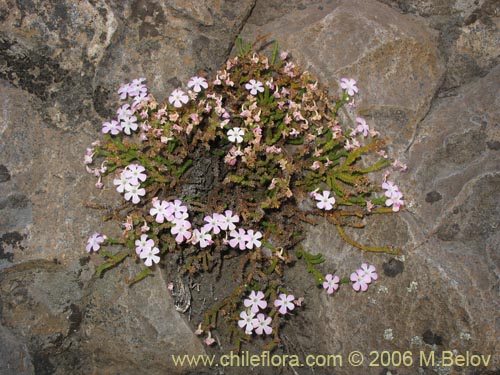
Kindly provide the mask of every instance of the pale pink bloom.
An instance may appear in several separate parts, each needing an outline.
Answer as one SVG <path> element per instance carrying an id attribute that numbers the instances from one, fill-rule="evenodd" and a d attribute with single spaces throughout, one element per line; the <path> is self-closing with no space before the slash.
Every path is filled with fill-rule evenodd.
<path id="1" fill-rule="evenodd" d="M 187 207 L 182 205 L 182 202 L 179 200 L 174 200 L 174 202 L 172 203 L 170 203 L 172 211 L 173 216 L 176 218 L 180 219 L 184 219 L 185 218 L 185 214 L 187 214 Z M 173 220 L 168 220 L 171 221 Z"/>
<path id="2" fill-rule="evenodd" d="M 248 308 L 249 307 L 251 308 L 251 312 L 253 313 L 257 313 L 260 309 L 264 309 L 267 307 L 267 303 L 264 299 L 264 293 L 261 291 L 256 292 L 252 290 L 248 298 L 244 300 L 244 306 Z"/>
<path id="3" fill-rule="evenodd" d="M 189 97 L 181 90 L 179 89 L 175 89 L 170 95 L 168 99 L 169 103 L 173 105 L 174 107 L 178 108 L 182 107 L 182 105 L 187 103 L 189 101 Z"/>
<path id="4" fill-rule="evenodd" d="M 371 212 L 374 207 L 374 205 L 371 201 L 367 201 L 366 204 L 368 213 L 369 212 Z"/>
<path id="5" fill-rule="evenodd" d="M 158 223 L 162 223 L 166 220 L 170 222 L 173 217 L 173 208 L 171 207 L 171 203 L 167 201 L 162 200 L 164 201 L 155 200 L 152 204 L 153 208 L 150 209 L 150 215 L 155 216 L 155 221 Z"/>
<path id="6" fill-rule="evenodd" d="M 331 294 L 339 288 L 339 282 L 340 280 L 338 276 L 333 276 L 332 274 L 328 274 L 324 277 L 326 281 L 323 282 L 323 288 L 327 290 L 325 291 L 329 294 Z"/>
<path id="7" fill-rule="evenodd" d="M 155 262 L 155 264 L 159 263 L 160 259 L 161 258 L 157 255 L 160 251 L 157 247 L 153 247 L 151 248 L 147 248 L 139 254 L 140 259 L 145 259 L 145 265 L 149 267 L 151 267 Z"/>
<path id="8" fill-rule="evenodd" d="M 370 279 L 370 282 L 378 279 L 378 275 L 376 272 L 376 268 L 372 265 L 367 265 L 366 263 L 362 263 L 360 271 L 366 276 Z"/>
<path id="9" fill-rule="evenodd" d="M 204 343 L 208 346 L 210 346 L 214 344 L 215 343 L 215 339 L 212 338 L 211 333 L 210 331 L 207 338 L 205 338 Z"/>
<path id="10" fill-rule="evenodd" d="M 364 137 L 367 137 L 370 129 L 368 125 L 364 119 L 359 117 L 355 119 L 356 120 L 358 124 L 356 128 L 356 132 L 363 134 Z"/>
<path id="11" fill-rule="evenodd" d="M 238 322 L 238 326 L 241 328 L 245 328 L 245 333 L 249 335 L 252 333 L 253 329 L 253 320 L 255 316 L 254 312 L 247 313 L 247 311 L 242 311 L 240 314 L 240 319 Z"/>
<path id="12" fill-rule="evenodd" d="M 213 243 L 212 237 L 208 232 L 203 229 L 198 233 L 197 237 L 199 237 L 197 239 L 199 243 L 201 248 L 205 248 L 209 246 Z"/>
<path id="13" fill-rule="evenodd" d="M 354 79 L 342 78 L 341 81 L 341 88 L 347 91 L 347 92 L 349 96 L 353 96 L 356 93 L 358 93 L 358 89 L 356 85 L 356 81 Z"/>
<path id="14" fill-rule="evenodd" d="M 135 131 L 138 129 L 137 118 L 136 116 L 131 116 L 129 117 L 125 117 L 121 119 L 120 126 L 121 126 L 124 133 L 128 135 L 131 135 L 131 131 Z"/>
<path id="15" fill-rule="evenodd" d="M 145 233 L 149 231 L 150 229 L 151 228 L 147 225 L 146 220 L 143 225 L 143 226 L 140 227 L 140 231 L 143 233 Z"/>
<path id="16" fill-rule="evenodd" d="M 317 161 L 314 161 L 311 167 L 310 166 L 311 170 L 316 170 L 320 168 L 321 166 L 321 162 L 320 162 L 316 160 Z"/>
<path id="17" fill-rule="evenodd" d="M 389 207 L 392 206 L 392 210 L 395 212 L 399 211 L 401 206 L 404 205 L 404 201 L 402 199 L 403 195 L 402 193 L 398 191 L 399 192 L 394 193 L 390 198 L 386 200 L 385 204 Z"/>
<path id="18" fill-rule="evenodd" d="M 219 215 L 219 226 L 222 230 L 229 231 L 235 230 L 236 226 L 234 224 L 239 222 L 239 216 L 237 215 L 233 215 L 232 211 L 230 210 L 226 210 L 224 214 L 225 215 Z"/>
<path id="19" fill-rule="evenodd" d="M 142 251 L 152 249 L 155 245 L 153 240 L 148 238 L 147 234 L 142 234 L 140 238 L 141 239 L 136 240 L 135 243 L 136 249 L 136 254 L 140 254 Z"/>
<path id="20" fill-rule="evenodd" d="M 274 301 L 274 305 L 275 307 L 279 307 L 279 312 L 283 315 L 285 315 L 288 311 L 292 311 L 295 307 L 295 306 L 293 302 L 296 298 L 292 295 L 287 295 L 283 293 L 281 293 L 280 295 L 279 293 L 279 298 Z"/>
<path id="21" fill-rule="evenodd" d="M 200 323 L 197 328 L 194 332 L 194 334 L 198 336 L 202 334 L 203 333 L 202 324 Z"/>
<path id="22" fill-rule="evenodd" d="M 193 91 L 198 93 L 199 92 L 203 89 L 207 89 L 208 88 L 208 84 L 205 78 L 196 76 L 192 77 L 191 77 L 187 84 L 188 89 L 189 88 L 193 88 Z"/>
<path id="23" fill-rule="evenodd" d="M 248 235 L 247 235 L 245 230 L 241 228 L 238 231 L 234 230 L 231 231 L 230 234 L 231 239 L 229 241 L 229 245 L 234 248 L 239 247 L 240 250 L 245 250 L 247 241 L 248 241 Z"/>
<path id="24" fill-rule="evenodd" d="M 334 197 L 330 197 L 330 191 L 323 191 L 322 194 L 316 194 L 314 198 L 318 201 L 317 206 L 320 209 L 328 210 L 332 210 L 333 206 L 334 205 L 336 201 Z"/>
<path id="25" fill-rule="evenodd" d="M 251 229 L 247 231 L 247 242 L 246 246 L 248 249 L 252 249 L 253 247 L 257 248 L 261 248 L 261 243 L 260 239 L 262 238 L 262 233 L 258 231 L 254 232 L 255 231 Z"/>
<path id="26" fill-rule="evenodd" d="M 96 232 L 95 231 L 88 239 L 86 247 L 86 251 L 89 252 L 93 251 L 96 252 L 100 249 L 100 245 L 105 241 L 106 237 L 106 236 L 100 234 Z"/>
<path id="27" fill-rule="evenodd" d="M 186 240 L 190 239 L 192 234 L 189 230 L 191 228 L 191 224 L 189 221 L 185 220 L 180 220 L 175 223 L 175 224 L 171 229 L 171 234 L 176 236 L 175 238 L 176 242 L 181 243 L 185 240 Z"/>
<path id="28" fill-rule="evenodd" d="M 347 139 L 344 147 L 347 151 L 351 151 L 356 149 L 360 147 L 360 144 L 358 140 L 357 139 L 353 139 L 351 140 Z"/>
<path id="29" fill-rule="evenodd" d="M 125 187 L 125 192 L 124 196 L 127 201 L 132 201 L 132 203 L 137 204 L 140 202 L 140 197 L 145 195 L 146 192 L 144 188 L 140 188 L 140 186 L 138 185 L 133 185 L 127 184 Z"/>
<path id="30" fill-rule="evenodd" d="M 143 173 L 146 169 L 142 166 L 138 164 L 129 164 L 126 169 L 122 172 L 128 180 L 129 184 L 134 185 L 138 185 L 146 180 L 147 176 L 145 173 Z"/>
<path id="31" fill-rule="evenodd" d="M 258 92 L 264 92 L 264 90 L 262 82 L 251 79 L 246 85 L 245 83 L 245 88 L 250 91 L 251 94 L 253 95 L 257 95 Z"/>
<path id="32" fill-rule="evenodd" d="M 131 109 L 129 104 L 125 104 L 118 108 L 117 112 L 116 110 L 117 115 L 117 119 L 119 120 L 131 117 L 134 113 Z"/>
<path id="33" fill-rule="evenodd" d="M 102 133 L 106 134 L 109 133 L 113 135 L 116 135 L 120 133 L 122 129 L 122 126 L 115 120 L 113 120 L 109 122 L 104 122 L 102 126 Z"/>
<path id="34" fill-rule="evenodd" d="M 268 317 L 261 313 L 257 315 L 257 317 L 252 321 L 253 323 L 253 327 L 257 335 L 262 335 L 264 332 L 267 336 L 268 335 L 272 333 L 272 329 L 270 326 L 272 319 L 271 317 Z"/>
<path id="35" fill-rule="evenodd" d="M 399 193 L 399 189 L 397 185 L 396 185 L 391 181 L 388 180 L 382 184 L 382 189 L 386 190 L 385 191 L 385 196 L 389 198 L 390 198 L 394 196 L 398 193 Z"/>
<path id="36" fill-rule="evenodd" d="M 350 279 L 353 283 L 352 288 L 356 291 L 365 291 L 368 289 L 368 285 L 371 281 L 371 279 L 369 276 L 365 275 L 363 271 L 358 269 L 350 275 Z"/>
<path id="37" fill-rule="evenodd" d="M 205 216 L 204 220 L 207 224 L 203 225 L 203 229 L 208 232 L 211 231 L 215 234 L 221 233 L 220 232 L 220 224 L 219 220 L 221 215 L 217 213 L 215 213 L 211 216 Z"/>

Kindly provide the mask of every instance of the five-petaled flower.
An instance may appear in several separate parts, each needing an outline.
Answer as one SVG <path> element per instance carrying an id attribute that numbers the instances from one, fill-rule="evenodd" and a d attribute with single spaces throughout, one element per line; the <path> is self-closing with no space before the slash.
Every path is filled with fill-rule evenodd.
<path id="1" fill-rule="evenodd" d="M 96 232 L 95 231 L 88 239 L 86 247 L 86 251 L 89 252 L 93 251 L 95 252 L 99 250 L 100 249 L 100 245 L 105 241 L 106 237 L 105 235 L 102 235 Z"/>
<path id="2" fill-rule="evenodd" d="M 272 323 L 272 318 L 264 315 L 263 313 L 259 313 L 256 318 L 253 319 L 253 327 L 257 335 L 262 335 L 264 332 L 267 336 L 268 335 L 272 333 L 272 328 L 270 327 L 271 321 Z"/>
<path id="3" fill-rule="evenodd" d="M 245 86 L 246 89 L 249 90 L 252 95 L 257 95 L 258 92 L 264 92 L 264 90 L 262 82 L 251 79 Z"/>
<path id="4" fill-rule="evenodd" d="M 330 191 L 323 191 L 322 194 L 315 193 L 315 199 L 318 201 L 317 206 L 320 209 L 327 210 L 332 210 L 333 206 L 334 205 L 336 201 L 334 197 L 330 197 Z"/>
<path id="5" fill-rule="evenodd" d="M 149 267 L 151 267 L 155 262 L 155 264 L 159 263 L 160 259 L 161 258 L 157 255 L 160 251 L 157 247 L 153 247 L 151 248 L 147 248 L 141 252 L 139 256 L 141 259 L 145 259 L 145 265 Z"/>
<path id="6" fill-rule="evenodd" d="M 247 231 L 247 242 L 246 246 L 248 249 L 252 249 L 253 247 L 257 248 L 261 248 L 261 243 L 260 239 L 262 238 L 262 233 L 258 231 L 254 232 L 255 231 L 251 229 Z"/>
<path id="7" fill-rule="evenodd" d="M 370 282 L 378 279 L 378 275 L 376 272 L 376 268 L 372 265 L 367 265 L 366 263 L 362 263 L 364 264 L 361 264 L 361 268 L 360 270 L 363 274 L 369 278 L 370 278 Z"/>
<path id="8" fill-rule="evenodd" d="M 353 283 L 352 288 L 356 291 L 365 291 L 368 289 L 368 285 L 371 281 L 371 278 L 365 274 L 362 270 L 356 270 L 355 272 L 351 273 L 350 278 L 350 279 Z"/>
<path id="9" fill-rule="evenodd" d="M 245 333 L 249 335 L 251 334 L 254 328 L 253 324 L 253 320 L 255 316 L 256 315 L 252 312 L 242 311 L 240 314 L 240 318 L 241 318 L 238 322 L 239 327 L 241 328 L 245 328 Z"/>
<path id="10" fill-rule="evenodd" d="M 256 292 L 252 290 L 248 298 L 244 300 L 244 305 L 245 307 L 249 307 L 251 308 L 251 312 L 256 313 L 261 309 L 265 309 L 267 307 L 267 303 L 264 299 L 264 293 L 261 291 Z"/>
<path id="11" fill-rule="evenodd" d="M 356 93 L 358 93 L 358 89 L 356 85 L 356 81 L 354 79 L 342 78 L 341 81 L 341 88 L 347 91 L 347 92 L 349 96 L 353 96 Z"/>
<path id="12" fill-rule="evenodd" d="M 173 105 L 174 107 L 178 108 L 182 107 L 182 105 L 187 103 L 189 101 L 189 97 L 181 90 L 179 89 L 175 89 L 170 95 L 168 99 L 169 103 Z"/>
<path id="13" fill-rule="evenodd" d="M 325 276 L 325 280 L 323 283 L 323 288 L 327 290 L 325 291 L 329 294 L 331 294 L 339 288 L 339 282 L 340 280 L 338 276 L 333 276 L 332 274 L 328 274 Z"/>
<path id="14" fill-rule="evenodd" d="M 245 250 L 247 241 L 248 241 L 248 235 L 247 235 L 245 230 L 239 227 L 238 231 L 234 230 L 233 229 L 230 233 L 231 238 L 229 241 L 229 245 L 234 248 L 239 247 L 240 250 Z"/>
<path id="15" fill-rule="evenodd" d="M 231 210 L 226 210 L 223 215 L 218 215 L 219 221 L 219 226 L 222 230 L 229 231 L 235 230 L 236 226 L 234 224 L 239 222 L 239 216 L 235 214 L 234 216 Z"/>
<path id="16" fill-rule="evenodd" d="M 292 303 L 295 299 L 296 298 L 292 295 L 288 295 L 283 293 L 280 293 L 278 299 L 277 298 L 274 302 L 274 306 L 279 308 L 279 312 L 283 315 L 285 315 L 288 311 L 292 311 L 295 307 L 296 306 Z"/>
<path id="17" fill-rule="evenodd" d="M 208 84 L 205 78 L 196 76 L 193 77 L 191 77 L 187 84 L 188 89 L 189 88 L 193 88 L 194 93 L 195 92 L 199 92 L 203 89 L 207 89 L 208 88 Z"/>
<path id="18" fill-rule="evenodd" d="M 356 120 L 358 124 L 356 128 L 356 132 L 363 134 L 364 137 L 367 137 L 370 129 L 369 126 L 363 118 L 358 117 Z"/>
<path id="19" fill-rule="evenodd" d="M 154 242 L 153 240 L 148 238 L 147 234 L 142 234 L 140 238 L 141 239 L 136 240 L 135 242 L 136 250 L 136 254 L 138 254 L 138 255 L 142 252 L 146 250 L 152 249 L 154 246 Z"/>
<path id="20" fill-rule="evenodd" d="M 119 121 L 113 120 L 112 121 L 106 122 L 103 123 L 102 128 L 102 133 L 106 134 L 109 133 L 112 135 L 116 135 L 120 133 L 122 129 L 122 127 L 120 123 L 117 122 Z"/>
<path id="21" fill-rule="evenodd" d="M 244 129 L 237 127 L 235 127 L 227 131 L 228 138 L 230 142 L 242 143 L 243 141 L 243 136 L 245 132 Z"/>
<path id="22" fill-rule="evenodd" d="M 162 201 L 158 200 L 154 200 L 152 204 L 153 206 L 154 207 L 150 209 L 150 215 L 155 216 L 155 221 L 158 223 L 162 223 L 166 220 L 171 221 L 173 217 L 173 209 L 171 203 L 167 201 L 162 200 Z"/>

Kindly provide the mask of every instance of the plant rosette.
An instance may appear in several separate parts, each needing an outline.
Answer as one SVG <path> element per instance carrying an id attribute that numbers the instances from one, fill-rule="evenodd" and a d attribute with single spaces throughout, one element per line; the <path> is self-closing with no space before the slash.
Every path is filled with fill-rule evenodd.
<path id="1" fill-rule="evenodd" d="M 285 282 L 287 268 L 297 261 L 304 261 L 316 284 L 331 296 L 337 293 L 341 284 L 350 284 L 355 292 L 364 292 L 378 277 L 374 265 L 364 264 L 344 277 L 323 273 L 325 258 L 320 254 L 309 253 L 300 247 L 304 223 L 314 224 L 319 216 L 328 220 L 348 243 L 364 251 L 398 254 L 400 249 L 361 245 L 346 235 L 345 227 L 361 228 L 365 216 L 399 212 L 404 205 L 403 195 L 391 176 L 406 169 L 405 164 L 389 158 L 379 133 L 364 119 L 355 115 L 355 96 L 359 95 L 358 83 L 350 77 L 340 80 L 341 97 L 331 97 L 316 79 L 293 63 L 286 52 L 278 54 L 276 45 L 271 57 L 254 53 L 239 41 L 240 53 L 226 62 L 213 80 L 209 80 L 202 74 L 192 77 L 185 87 L 174 89 L 165 102 L 159 103 L 148 90 L 143 77 L 120 86 L 118 94 L 125 103 L 118 108 L 114 119 L 104 122 L 102 126 L 103 139 L 94 142 L 83 158 L 87 171 L 97 178 L 96 189 L 113 188 L 124 197 L 122 204 L 109 210 L 107 218 L 118 222 L 123 230 L 120 238 L 111 238 L 96 232 L 88 238 L 86 252 L 100 252 L 105 260 L 95 271 L 98 276 L 130 257 L 144 264 L 143 270 L 134 278 L 126 281 L 131 285 L 150 275 L 160 262 L 168 266 L 171 280 L 193 280 L 205 273 L 230 274 L 235 287 L 205 309 L 196 333 L 203 336 L 207 346 L 216 343 L 211 334 L 222 321 L 235 348 L 257 336 L 272 336 L 265 344 L 269 349 L 280 343 L 279 332 L 287 317 L 303 307 L 303 298 L 294 296 L 294 286 Z M 340 124 L 340 110 L 344 112 L 352 124 Z M 189 295 L 185 306 L 177 310 L 185 312 L 190 308 Z M 176 295 L 175 285 L 169 284 L 168 288 Z"/>

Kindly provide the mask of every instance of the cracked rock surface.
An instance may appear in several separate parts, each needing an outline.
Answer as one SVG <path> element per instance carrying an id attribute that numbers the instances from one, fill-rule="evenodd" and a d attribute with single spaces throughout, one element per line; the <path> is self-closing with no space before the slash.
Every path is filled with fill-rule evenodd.
<path id="1" fill-rule="evenodd" d="M 161 272 L 129 289 L 122 281 L 136 274 L 138 266 L 132 261 L 95 280 L 95 264 L 84 252 L 85 238 L 99 227 L 111 234 L 116 228 L 100 221 L 99 213 L 83 207 L 85 201 L 105 202 L 119 199 L 111 190 L 97 191 L 81 162 L 86 148 L 94 140 L 102 122 L 113 116 L 119 84 L 143 75 L 155 97 L 161 98 L 201 69 L 212 74 L 229 55 L 238 34 L 248 41 L 267 34 L 334 93 L 341 77 L 354 77 L 359 83 L 358 113 L 391 141 L 390 152 L 410 167 L 398 182 L 409 207 L 399 215 L 371 219 L 365 230 L 349 232 L 358 242 L 394 245 L 404 248 L 404 258 L 364 254 L 341 241 L 334 227 L 323 221 L 309 228 L 304 248 L 326 254 L 325 272 L 348 272 L 366 261 L 377 266 L 381 278 L 367 293 L 355 295 L 346 290 L 332 298 L 311 286 L 311 280 L 298 265 L 287 279 L 305 299 L 306 307 L 284 330 L 285 354 L 330 354 L 377 350 L 453 350 L 495 355 L 487 368 L 418 368 L 365 368 L 362 374 L 493 374 L 500 371 L 500 231 L 500 4 L 494 0 L 231 0 L 21 1 L 7 0 L 0 2 L 0 374 L 157 374 L 248 373 L 249 369 L 194 369 L 174 367 L 169 355 L 207 353 L 184 315 L 177 313 Z M 331 374 L 333 369 L 279 368 L 277 374 Z M 335 369 L 335 374 L 359 374 L 358 370 L 346 366 Z M 256 368 L 252 373 L 268 375 L 269 369 Z"/>

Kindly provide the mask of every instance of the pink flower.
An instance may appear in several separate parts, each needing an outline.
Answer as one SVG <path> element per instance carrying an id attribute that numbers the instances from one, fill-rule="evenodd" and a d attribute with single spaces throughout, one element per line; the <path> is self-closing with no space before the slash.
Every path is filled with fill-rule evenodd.
<path id="1" fill-rule="evenodd" d="M 156 255 L 160 252 L 158 248 L 156 247 L 152 247 L 154 248 L 147 248 L 142 251 L 139 256 L 141 259 L 145 259 L 145 265 L 149 267 L 151 267 L 155 262 L 155 264 L 159 263 L 160 259 L 160 257 Z"/>
<path id="2" fill-rule="evenodd" d="M 274 305 L 275 307 L 279 307 L 279 311 L 282 315 L 286 315 L 287 311 L 292 311 L 295 307 L 294 303 L 293 302 L 295 298 L 293 295 L 287 295 L 283 293 L 279 294 L 279 298 L 274 301 Z"/>
<path id="3" fill-rule="evenodd" d="M 267 307 L 267 303 L 264 299 L 264 294 L 261 290 L 256 293 L 255 291 L 251 291 L 249 298 L 244 300 L 244 306 L 247 307 L 251 307 L 251 312 L 253 313 L 257 313 L 260 309 L 264 309 Z"/>
<path id="4" fill-rule="evenodd" d="M 215 339 L 212 338 L 211 333 L 212 332 L 209 332 L 207 337 L 205 338 L 204 343 L 208 346 L 210 346 L 214 344 L 215 343 Z"/>
<path id="5" fill-rule="evenodd" d="M 364 119 L 359 117 L 355 120 L 359 123 L 358 124 L 356 128 L 356 132 L 361 133 L 362 133 L 364 137 L 367 137 L 370 129 L 368 125 Z"/>
<path id="6" fill-rule="evenodd" d="M 382 184 L 382 189 L 386 190 L 385 192 L 385 196 L 389 198 L 390 198 L 394 196 L 398 193 L 399 193 L 399 189 L 397 185 L 396 185 L 391 181 L 388 180 Z"/>
<path id="7" fill-rule="evenodd" d="M 163 223 L 165 220 L 170 221 L 173 219 L 173 209 L 170 202 L 164 201 L 155 200 L 152 204 L 153 208 L 150 209 L 150 215 L 155 216 L 155 221 L 158 223 Z"/>
<path id="8" fill-rule="evenodd" d="M 106 238 L 107 237 L 96 232 L 95 233 L 91 235 L 88 239 L 86 247 L 86 251 L 89 252 L 93 251 L 96 252 L 100 249 L 100 244 L 102 244 L 105 240 Z"/>
<path id="9" fill-rule="evenodd" d="M 339 288 L 339 282 L 340 280 L 338 276 L 334 276 L 328 273 L 325 277 L 326 282 L 325 280 L 323 283 L 323 287 L 328 292 L 326 293 L 331 294 Z"/>
<path id="10" fill-rule="evenodd" d="M 254 328 L 253 325 L 253 320 L 255 316 L 254 312 L 247 313 L 247 311 L 242 311 L 240 314 L 240 318 L 241 318 L 238 322 L 239 327 L 241 328 L 245 328 L 245 333 L 249 335 L 251 334 Z"/>
<path id="11" fill-rule="evenodd" d="M 140 202 L 140 197 L 145 195 L 146 192 L 144 188 L 140 188 L 140 186 L 138 185 L 133 185 L 127 184 L 125 187 L 125 191 L 124 198 L 128 201 L 132 201 L 132 203 L 137 204 Z"/>
<path id="12" fill-rule="evenodd" d="M 118 120 L 124 119 L 132 116 L 134 113 L 131 109 L 129 104 L 124 104 L 116 111 Z"/>
<path id="13" fill-rule="evenodd" d="M 146 180 L 147 176 L 144 172 L 145 168 L 142 166 L 138 164 L 132 164 L 127 166 L 123 173 L 124 175 L 128 180 L 129 184 L 134 185 L 138 185 Z"/>
<path id="14" fill-rule="evenodd" d="M 199 243 L 201 248 L 205 248 L 209 246 L 213 243 L 212 237 L 206 230 L 202 229 L 197 235 L 197 239 Z"/>
<path id="15" fill-rule="evenodd" d="M 138 255 L 142 252 L 146 250 L 152 249 L 154 246 L 154 242 L 152 239 L 148 239 L 148 237 L 146 234 L 142 234 L 140 238 L 141 239 L 136 240 L 135 242 L 136 250 L 136 254 L 138 254 Z"/>
<path id="16" fill-rule="evenodd" d="M 191 228 L 191 224 L 189 221 L 185 220 L 180 220 L 176 222 L 176 223 L 171 229 L 171 233 L 172 235 L 176 235 L 175 239 L 177 243 L 181 243 L 185 240 L 187 240 L 191 237 L 192 233 L 188 230 Z"/>
<path id="17" fill-rule="evenodd" d="M 102 133 L 106 134 L 109 133 L 113 135 L 115 135 L 119 134 L 122 129 L 122 126 L 115 120 L 113 120 L 109 122 L 104 122 L 102 126 Z"/>
<path id="18" fill-rule="evenodd" d="M 239 221 L 239 216 L 237 215 L 233 215 L 231 210 L 226 210 L 224 214 L 225 215 L 219 215 L 219 226 L 222 230 L 229 231 L 235 230 L 236 227 L 234 223 L 238 223 Z"/>
<path id="19" fill-rule="evenodd" d="M 187 85 L 188 88 L 193 88 L 194 93 L 195 92 L 199 92 L 203 89 L 207 89 L 208 88 L 208 84 L 205 78 L 196 76 L 190 78 Z"/>
<path id="20" fill-rule="evenodd" d="M 386 200 L 385 204 L 389 207 L 392 205 L 392 210 L 397 213 L 400 209 L 400 207 L 404 205 L 404 201 L 402 199 L 403 195 L 402 193 L 398 191 L 399 192 L 394 193 L 390 198 Z"/>
<path id="21" fill-rule="evenodd" d="M 229 241 L 229 245 L 234 248 L 238 246 L 240 250 L 245 250 L 247 241 L 248 241 L 248 235 L 247 235 L 245 230 L 241 228 L 237 231 L 233 229 L 230 233 L 230 237 L 232 237 Z"/>
<path id="22" fill-rule="evenodd" d="M 169 103 L 173 105 L 174 107 L 178 108 L 182 107 L 182 105 L 187 103 L 189 101 L 189 97 L 181 90 L 179 89 L 175 89 L 170 95 L 168 99 Z"/>
<path id="23" fill-rule="evenodd" d="M 205 216 L 204 221 L 208 224 L 204 224 L 203 229 L 208 232 L 211 231 L 215 234 L 221 233 L 220 232 L 220 225 L 219 218 L 221 215 L 217 213 L 215 213 L 211 216 Z"/>
<path id="24" fill-rule="evenodd" d="M 362 263 L 360 271 L 366 276 L 370 279 L 370 282 L 378 279 L 378 274 L 376 273 L 376 269 L 373 265 L 369 265 L 369 267 L 366 263 Z"/>
<path id="25" fill-rule="evenodd" d="M 317 206 L 320 209 L 328 210 L 332 210 L 333 206 L 336 202 L 334 197 L 330 197 L 330 191 L 323 191 L 322 195 L 316 193 L 314 198 L 318 201 Z"/>
<path id="26" fill-rule="evenodd" d="M 270 326 L 272 319 L 271 317 L 268 317 L 261 313 L 259 314 L 258 314 L 256 318 L 252 320 L 254 330 L 257 335 L 261 335 L 265 332 L 266 336 L 272 333 L 272 329 Z"/>
<path id="27" fill-rule="evenodd" d="M 253 232 L 255 231 L 251 229 L 247 231 L 247 238 L 248 242 L 247 242 L 246 246 L 248 249 L 252 249 L 253 247 L 257 248 L 261 248 L 261 243 L 260 238 L 261 240 L 262 236 L 261 232 L 257 231 L 258 232 Z"/>
<path id="28" fill-rule="evenodd" d="M 252 95 L 257 95 L 258 92 L 264 92 L 264 90 L 262 82 L 251 79 L 245 86 L 246 89 L 249 90 Z"/>
<path id="29" fill-rule="evenodd" d="M 173 204 L 172 202 L 171 204 L 172 212 L 175 218 L 180 218 L 180 219 L 184 218 L 184 217 L 187 212 L 187 207 L 182 205 L 182 202 L 179 200 L 174 200 Z"/>
<path id="30" fill-rule="evenodd" d="M 371 278 L 364 273 L 363 271 L 358 269 L 350 275 L 350 279 L 353 283 L 353 289 L 356 291 L 365 291 L 368 289 L 368 285 L 371 281 Z"/>
<path id="31" fill-rule="evenodd" d="M 347 92 L 349 96 L 353 96 L 356 93 L 358 93 L 358 89 L 356 85 L 356 81 L 354 79 L 342 78 L 341 81 L 341 88 L 347 91 Z"/>

